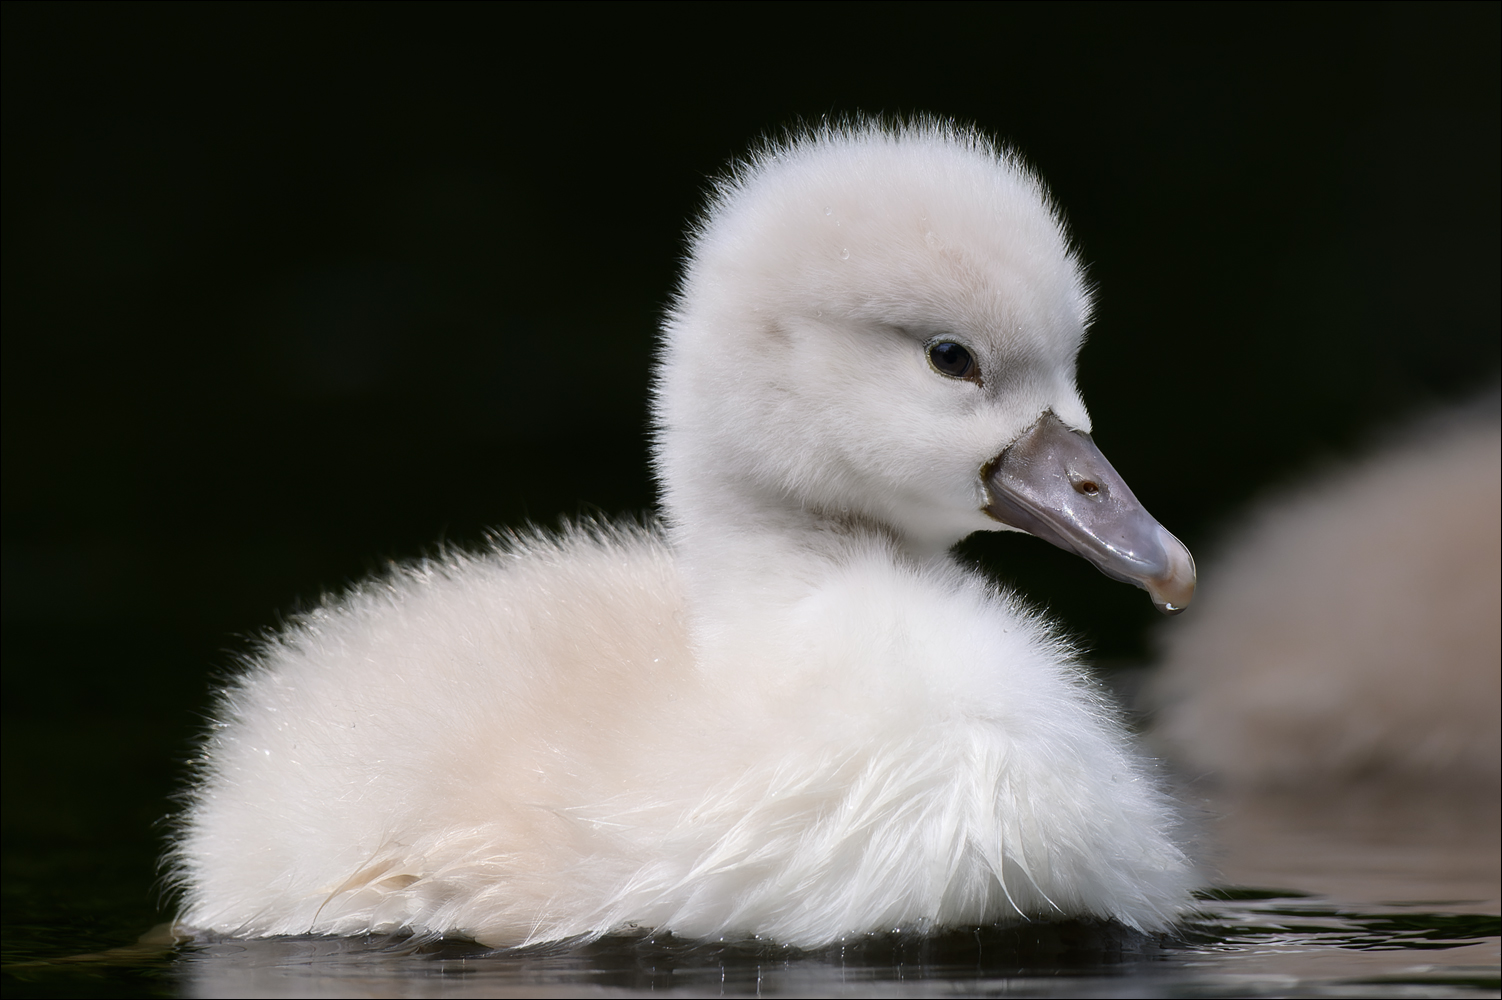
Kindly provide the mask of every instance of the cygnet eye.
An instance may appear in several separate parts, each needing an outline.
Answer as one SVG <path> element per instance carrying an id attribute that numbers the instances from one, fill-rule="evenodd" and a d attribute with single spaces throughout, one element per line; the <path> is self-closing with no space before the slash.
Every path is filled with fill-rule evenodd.
<path id="1" fill-rule="evenodd" d="M 937 341 L 928 345 L 927 354 L 931 365 L 938 372 L 950 377 L 978 381 L 979 377 L 978 367 L 970 351 L 961 344 L 951 341 Z"/>

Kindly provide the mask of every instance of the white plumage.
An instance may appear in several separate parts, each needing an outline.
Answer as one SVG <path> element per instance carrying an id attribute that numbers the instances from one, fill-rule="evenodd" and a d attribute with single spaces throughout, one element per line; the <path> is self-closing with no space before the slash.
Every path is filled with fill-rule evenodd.
<path id="1" fill-rule="evenodd" d="M 1056 916 L 1110 918 L 1144 929 L 1165 927 L 1185 903 L 1192 872 L 1171 836 L 1175 817 L 1099 694 L 1044 622 L 946 554 L 968 532 L 1022 525 L 1151 590 L 1160 605 L 1182 606 L 1194 586 L 1187 552 L 1143 512 L 1091 443 L 1073 372 L 1091 301 L 1061 225 L 1033 176 L 974 133 L 929 124 L 825 130 L 765 148 L 722 184 L 696 236 L 680 293 L 665 327 L 656 390 L 657 452 L 666 527 L 579 527 L 401 568 L 305 615 L 264 646 L 252 667 L 225 691 L 174 857 L 185 927 L 241 936 L 415 929 L 510 945 L 647 928 L 700 938 L 757 935 L 808 948 L 857 933 Z"/>

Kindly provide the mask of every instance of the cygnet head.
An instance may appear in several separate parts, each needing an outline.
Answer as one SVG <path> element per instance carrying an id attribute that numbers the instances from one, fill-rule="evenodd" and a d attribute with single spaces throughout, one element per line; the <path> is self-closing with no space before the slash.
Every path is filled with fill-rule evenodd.
<path id="1" fill-rule="evenodd" d="M 1179 610 L 1193 593 L 1193 566 L 1186 549 L 1146 514 L 1089 438 L 1090 418 L 1075 386 L 1075 361 L 1091 317 L 1091 293 L 1061 221 L 1041 184 L 1017 159 L 973 131 L 927 121 L 901 127 L 868 124 L 823 129 L 766 147 L 721 182 L 694 237 L 681 288 L 665 327 L 656 396 L 657 462 L 668 524 L 688 556 L 759 531 L 865 523 L 888 533 L 914 557 L 933 557 L 975 530 L 1025 530 L 1084 555 L 1111 576 L 1144 586 L 1164 610 Z"/>

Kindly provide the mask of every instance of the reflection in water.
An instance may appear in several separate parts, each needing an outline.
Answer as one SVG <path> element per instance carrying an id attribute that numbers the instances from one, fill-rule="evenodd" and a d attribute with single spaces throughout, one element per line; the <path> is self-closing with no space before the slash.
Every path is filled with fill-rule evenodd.
<path id="1" fill-rule="evenodd" d="M 208 944 L 184 962 L 194 995 L 356 995 L 400 990 L 405 995 L 577 995 L 581 992 L 820 995 L 834 993 L 907 992 L 933 984 L 1020 977 L 1119 976 L 1160 954 L 1159 942 L 1112 927 L 1066 924 L 1016 929 L 957 932 L 927 939 L 872 937 L 809 955 L 755 944 L 697 945 L 661 939 L 612 939 L 573 949 L 551 949 L 520 954 L 492 954 L 450 945 L 413 946 L 398 941 L 309 939 Z"/>
<path id="2" fill-rule="evenodd" d="M 925 940 L 874 938 L 815 954 L 795 954 L 770 947 L 681 945 L 670 941 L 614 939 L 584 947 L 506 955 L 453 944 L 367 939 L 308 938 L 194 944 L 178 961 L 192 996 L 554 996 L 651 994 L 706 995 L 951 995 L 1000 993 L 1049 996 L 1348 995 L 1359 985 L 1360 995 L 1476 995 L 1496 990 L 1496 916 L 1437 912 L 1394 906 L 1355 910 L 1308 898 L 1288 898 L 1273 892 L 1220 892 L 1176 941 L 1154 939 L 1112 927 L 1077 923 L 957 932 Z"/>
<path id="3" fill-rule="evenodd" d="M 1476 996 L 1496 993 L 1498 919 L 1494 913 L 1446 912 L 1437 905 L 1345 907 L 1279 890 L 1218 890 L 1202 900 L 1203 909 L 1176 939 L 1149 937 L 1109 925 L 1074 923 L 958 931 L 931 938 L 870 937 L 812 954 L 753 944 L 700 945 L 661 939 L 611 939 L 584 946 L 497 953 L 463 942 L 386 938 L 292 938 L 188 942 L 146 959 L 139 948 L 83 958 L 136 976 L 115 995 L 162 993 L 204 997 L 408 997 L 705 995 L 900 996 L 995 994 L 1046 996 Z M 85 970 L 60 964 L 7 970 L 26 982 L 28 995 L 66 995 Z"/>

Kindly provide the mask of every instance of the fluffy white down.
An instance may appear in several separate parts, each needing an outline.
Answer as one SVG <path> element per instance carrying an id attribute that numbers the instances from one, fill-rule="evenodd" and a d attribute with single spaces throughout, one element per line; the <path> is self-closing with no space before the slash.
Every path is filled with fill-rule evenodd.
<path id="1" fill-rule="evenodd" d="M 1263 502 L 1232 537 L 1207 577 L 1214 581 L 1191 618 L 1167 638 L 1163 668 L 1148 698 L 1161 709 L 1155 731 L 1192 772 L 1243 788 L 1319 789 L 1346 782 L 1406 782 L 1479 788 L 1495 797 L 1502 746 L 1502 641 L 1498 611 L 1502 596 L 1502 512 L 1497 485 L 1502 474 L 1502 429 L 1495 394 L 1466 410 L 1425 420 L 1398 441 L 1345 468 L 1314 478 Z"/>
<path id="2" fill-rule="evenodd" d="M 1090 303 L 1062 229 L 1035 178 L 972 134 L 926 124 L 827 131 L 768 148 L 725 184 L 702 226 L 664 342 L 657 392 L 658 454 L 666 527 L 585 526 L 400 568 L 300 618 L 267 643 L 224 696 L 174 854 L 184 927 L 242 936 L 414 929 L 508 946 L 645 928 L 705 939 L 754 935 L 808 948 L 858 933 L 1058 916 L 1110 918 L 1145 930 L 1165 927 L 1186 902 L 1191 869 L 1171 838 L 1175 818 L 1102 699 L 1042 621 L 946 554 L 962 535 L 987 527 L 978 470 L 1046 410 L 1088 430 L 1072 374 Z M 962 336 L 988 373 L 983 386 L 940 377 L 925 362 L 924 342 L 938 333 Z"/>

